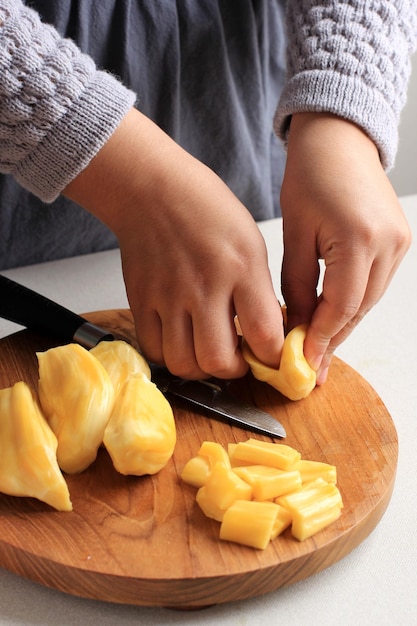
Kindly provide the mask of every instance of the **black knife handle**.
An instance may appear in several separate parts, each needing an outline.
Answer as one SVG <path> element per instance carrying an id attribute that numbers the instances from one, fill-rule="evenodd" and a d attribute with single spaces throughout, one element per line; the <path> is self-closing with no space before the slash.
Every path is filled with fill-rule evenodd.
<path id="1" fill-rule="evenodd" d="M 89 348 L 97 344 L 100 340 L 113 338 L 114 337 L 102 329 L 90 323 L 86 319 L 58 304 L 46 297 L 0 274 L 0 317 L 16 323 L 41 334 L 47 335 L 66 343 L 76 341 Z"/>

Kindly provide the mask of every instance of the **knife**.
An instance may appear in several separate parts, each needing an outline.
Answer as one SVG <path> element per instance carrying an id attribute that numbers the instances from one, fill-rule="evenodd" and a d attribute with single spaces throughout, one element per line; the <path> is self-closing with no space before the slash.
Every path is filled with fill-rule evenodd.
<path id="1" fill-rule="evenodd" d="M 110 341 L 116 339 L 112 334 L 59 304 L 40 294 L 0 274 L 0 316 L 36 332 L 50 336 L 64 343 L 76 342 L 89 350 L 103 340 Z M 173 395 L 191 404 L 199 412 L 207 413 L 216 418 L 226 420 L 246 429 L 280 439 L 286 437 L 286 431 L 280 422 L 271 415 L 250 404 L 243 403 L 235 398 L 227 389 L 229 382 L 218 379 L 198 380 L 187 380 L 174 375 L 166 368 L 149 362 L 153 381 L 165 395 Z"/>

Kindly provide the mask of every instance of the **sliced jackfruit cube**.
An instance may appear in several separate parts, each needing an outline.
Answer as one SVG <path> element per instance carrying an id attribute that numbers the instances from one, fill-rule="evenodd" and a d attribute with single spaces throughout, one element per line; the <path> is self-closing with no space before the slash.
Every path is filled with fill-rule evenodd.
<path id="1" fill-rule="evenodd" d="M 250 465 L 252 466 L 237 467 L 232 470 L 246 482 L 251 485 L 253 492 L 252 496 L 254 500 L 270 500 L 301 487 L 301 477 L 299 471 L 289 470 L 282 470 L 272 467 L 261 465 Z"/>
<path id="2" fill-rule="evenodd" d="M 220 443 L 211 441 L 204 441 L 201 445 L 199 450 L 198 455 L 203 456 L 207 458 L 211 469 L 218 463 L 220 463 L 230 470 L 230 466 L 231 467 L 229 455 L 225 449 Z"/>
<path id="3" fill-rule="evenodd" d="M 200 487 L 204 485 L 211 471 L 216 464 L 220 463 L 230 470 L 231 466 L 230 459 L 227 452 L 222 445 L 216 442 L 208 441 L 204 441 L 201 445 L 198 454 L 190 459 L 184 467 L 181 473 L 181 477 L 186 483 L 196 487 Z"/>
<path id="4" fill-rule="evenodd" d="M 279 503 L 290 511 L 292 518 L 292 535 L 301 542 L 331 524 L 340 516 L 343 505 L 342 497 L 336 485 L 329 483 L 320 478 L 307 484 L 297 491 L 280 498 Z"/>
<path id="5" fill-rule="evenodd" d="M 221 463 L 217 463 L 210 473 L 204 485 L 197 491 L 196 500 L 205 515 L 218 521 L 222 521 L 224 513 L 236 500 L 250 500 L 252 496 L 252 487 L 246 482 L 236 475 L 232 469 L 226 467 Z"/>
<path id="6" fill-rule="evenodd" d="M 301 454 L 292 447 L 285 444 L 268 442 L 252 438 L 238 443 L 229 450 L 231 457 L 231 463 L 234 467 L 238 465 L 235 461 L 244 462 L 248 465 L 251 464 L 271 466 L 284 470 L 292 469 L 293 464 L 300 460 Z"/>
<path id="7" fill-rule="evenodd" d="M 209 461 L 207 457 L 196 455 L 190 459 L 185 465 L 181 473 L 181 479 L 189 485 L 199 488 L 204 485 L 211 471 Z"/>
<path id="8" fill-rule="evenodd" d="M 337 472 L 335 466 L 324 462 L 302 459 L 293 465 L 292 469 L 300 471 L 302 482 L 305 483 L 310 482 L 320 477 L 324 479 L 326 482 L 336 484 L 337 480 Z"/>
<path id="9" fill-rule="evenodd" d="M 220 529 L 220 539 L 234 542 L 251 547 L 264 550 L 267 547 L 271 539 L 275 538 L 291 524 L 291 514 L 278 505 L 272 502 L 242 501 L 237 500 L 224 513 Z"/>

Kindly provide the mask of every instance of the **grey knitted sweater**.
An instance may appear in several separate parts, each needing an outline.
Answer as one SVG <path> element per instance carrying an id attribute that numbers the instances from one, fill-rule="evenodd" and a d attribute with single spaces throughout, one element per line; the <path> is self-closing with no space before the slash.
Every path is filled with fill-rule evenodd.
<path id="1" fill-rule="evenodd" d="M 356 123 L 364 129 L 378 147 L 382 164 L 387 171 L 393 166 L 398 144 L 398 125 L 401 110 L 405 103 L 407 86 L 410 73 L 410 56 L 416 45 L 417 33 L 417 0 L 289 0 L 288 5 L 288 79 L 279 104 L 275 120 L 275 127 L 281 138 L 285 136 L 291 114 L 298 111 L 327 111 L 348 119 Z"/>
<path id="2" fill-rule="evenodd" d="M 94 63 L 87 55 L 82 55 L 72 41 L 61 38 L 52 26 L 42 24 L 36 12 L 27 8 L 18 0 L 1 0 L 0 5 L 0 165 L 2 173 L 10 173 L 23 186 L 47 201 L 53 200 L 62 190 L 89 162 L 110 136 L 134 102 L 136 97 L 108 73 L 97 71 Z"/>
<path id="3" fill-rule="evenodd" d="M 116 246 L 117 242 L 104 226 L 88 219 L 59 193 L 89 163 L 134 104 L 167 130 L 175 140 L 216 170 L 259 220 L 276 215 L 279 186 L 272 177 L 282 175 L 285 158 L 271 127 L 284 145 L 291 114 L 301 111 L 329 111 L 360 124 L 377 145 L 385 169 L 392 167 L 397 147 L 397 129 L 410 71 L 409 57 L 415 46 L 417 31 L 417 0 L 293 0 L 289 2 L 266 0 L 147 1 L 111 0 L 71 2 L 28 2 L 38 13 L 19 0 L 0 0 L 0 170 L 5 176 L 0 182 L 0 268 Z M 213 45 L 211 29 L 219 34 Z M 51 251 L 51 241 L 59 241 Z"/>

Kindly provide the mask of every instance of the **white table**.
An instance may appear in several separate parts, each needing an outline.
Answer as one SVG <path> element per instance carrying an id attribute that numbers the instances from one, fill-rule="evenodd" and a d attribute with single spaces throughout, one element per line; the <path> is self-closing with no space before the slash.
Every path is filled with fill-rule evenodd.
<path id="1" fill-rule="evenodd" d="M 0 569 L 0 625 L 73 626 L 156 625 L 175 624 L 211 626 L 268 626 L 280 622 L 286 626 L 357 626 L 373 624 L 380 626 L 409 626 L 417 624 L 417 272 L 417 244 L 414 243 L 385 296 L 338 351 L 338 356 L 351 365 L 371 383 L 385 403 L 392 416 L 398 431 L 400 450 L 396 484 L 390 506 L 374 532 L 357 548 L 340 562 L 308 579 L 292 586 L 255 599 L 190 612 L 114 605 L 72 597 L 54 590 L 50 590 Z M 127 307 L 118 251 L 102 253 L 8 271 L 4 274 L 50 297 L 77 312 Z M 279 292 L 279 278 L 282 249 L 280 219 L 260 224 L 270 252 L 270 266 Z M 417 241 L 417 195 L 401 200 Z M 0 337 L 14 331 L 16 326 L 0 319 Z"/>

